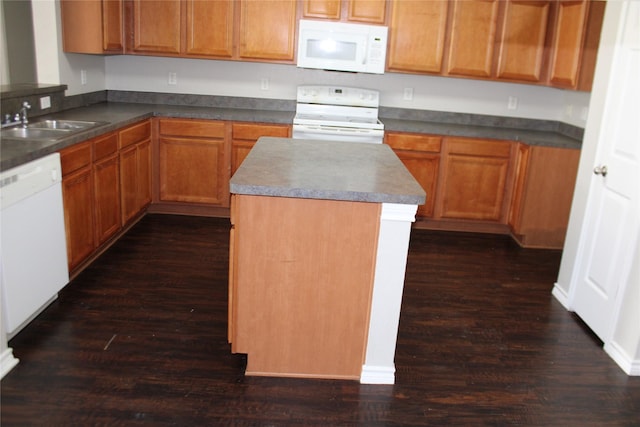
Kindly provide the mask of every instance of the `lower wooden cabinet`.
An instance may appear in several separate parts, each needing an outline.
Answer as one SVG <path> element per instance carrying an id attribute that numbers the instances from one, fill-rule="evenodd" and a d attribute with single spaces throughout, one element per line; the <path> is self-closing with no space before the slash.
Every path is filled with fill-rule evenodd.
<path id="1" fill-rule="evenodd" d="M 255 144 L 259 137 L 263 136 L 282 137 L 290 137 L 291 133 L 291 125 L 286 125 L 259 123 L 248 123 L 236 122 L 232 124 L 232 143 L 231 166 L 231 175 L 233 175 Z"/>
<path id="2" fill-rule="evenodd" d="M 580 150 L 574 149 L 519 145 L 516 160 L 516 174 L 514 194 L 509 216 L 509 224 L 514 238 L 522 245 L 528 247 L 555 248 L 559 249 L 563 247 L 571 206 L 580 154 Z"/>
<path id="3" fill-rule="evenodd" d="M 87 141 L 70 147 L 61 151 L 62 177 L 62 188 L 67 248 L 68 267 L 70 272 L 89 256 L 95 248 L 93 183 L 91 151 L 91 142 Z"/>
<path id="4" fill-rule="evenodd" d="M 95 233 L 96 245 L 100 245 L 118 232 L 122 225 L 120 194 L 120 175 L 118 149 L 118 140 L 116 132 L 104 137 L 97 138 L 93 143 L 94 159 L 92 169 L 93 173 Z"/>
<path id="5" fill-rule="evenodd" d="M 71 272 L 94 253 L 95 249 L 117 233 L 121 228 L 118 145 L 116 133 L 110 133 L 67 148 L 60 152 L 61 158 L 63 178 L 62 182 L 67 246 L 68 265 Z"/>
<path id="6" fill-rule="evenodd" d="M 123 225 L 127 223 L 140 215 L 151 201 L 151 127 L 150 120 L 146 120 L 120 130 L 118 134 L 119 142 L 121 208 Z"/>
<path id="7" fill-rule="evenodd" d="M 218 121 L 179 119 L 160 119 L 158 144 L 159 156 L 159 200 L 163 202 L 175 202 L 229 207 L 229 146 L 226 136 L 226 122 Z"/>
<path id="8" fill-rule="evenodd" d="M 445 219 L 455 219 L 489 221 L 506 224 L 512 186 L 511 150 L 513 143 L 506 141 L 487 140 L 468 138 L 445 138 L 445 142 L 442 156 L 438 195 L 436 203 L 435 217 Z"/>
<path id="9" fill-rule="evenodd" d="M 427 195 L 425 204 L 418 206 L 417 217 L 432 217 L 434 210 L 442 141 L 442 137 L 429 135 L 410 133 L 387 132 L 385 136 L 385 142 L 389 145 L 425 191 Z"/>

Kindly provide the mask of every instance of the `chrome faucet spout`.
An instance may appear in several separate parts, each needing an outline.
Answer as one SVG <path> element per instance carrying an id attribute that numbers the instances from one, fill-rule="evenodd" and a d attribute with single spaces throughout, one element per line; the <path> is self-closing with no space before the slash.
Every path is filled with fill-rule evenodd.
<path id="1" fill-rule="evenodd" d="M 20 110 L 19 115 L 21 123 L 23 128 L 26 128 L 28 123 L 28 117 L 27 110 L 31 109 L 31 105 L 26 101 L 24 101 Z"/>

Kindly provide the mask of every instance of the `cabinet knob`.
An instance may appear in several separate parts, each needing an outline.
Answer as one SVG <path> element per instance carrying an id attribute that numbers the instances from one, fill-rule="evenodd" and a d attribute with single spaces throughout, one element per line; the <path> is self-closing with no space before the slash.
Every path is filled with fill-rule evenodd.
<path id="1" fill-rule="evenodd" d="M 607 167 L 606 165 L 602 165 L 600 166 L 596 166 L 593 171 L 595 172 L 593 173 L 597 175 L 601 175 L 604 177 L 607 175 L 608 171 Z"/>

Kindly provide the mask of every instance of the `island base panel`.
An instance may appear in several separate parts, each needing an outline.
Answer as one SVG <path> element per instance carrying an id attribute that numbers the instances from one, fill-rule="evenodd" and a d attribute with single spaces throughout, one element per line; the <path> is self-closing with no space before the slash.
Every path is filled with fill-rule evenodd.
<path id="1" fill-rule="evenodd" d="M 350 379 L 359 379 L 365 355 L 380 217 L 380 204 L 356 202 L 259 196 L 234 195 L 234 255 L 235 259 L 232 316 L 232 351 L 247 354 L 247 375 L 258 375 Z"/>

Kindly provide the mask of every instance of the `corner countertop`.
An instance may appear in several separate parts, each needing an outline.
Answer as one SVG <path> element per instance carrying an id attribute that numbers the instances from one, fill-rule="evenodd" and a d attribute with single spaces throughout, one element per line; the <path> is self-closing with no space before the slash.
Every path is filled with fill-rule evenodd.
<path id="1" fill-rule="evenodd" d="M 230 180 L 230 192 L 236 194 L 369 202 L 418 205 L 424 203 L 426 194 L 389 146 L 383 144 L 349 143 L 268 137 L 261 137 Z"/>

